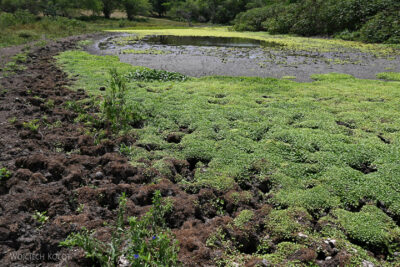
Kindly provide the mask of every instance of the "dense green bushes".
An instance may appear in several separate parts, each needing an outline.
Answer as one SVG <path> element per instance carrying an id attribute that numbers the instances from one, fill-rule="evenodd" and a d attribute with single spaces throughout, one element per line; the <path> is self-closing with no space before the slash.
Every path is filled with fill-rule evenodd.
<path id="1" fill-rule="evenodd" d="M 36 15 L 41 14 L 48 16 L 53 16 L 74 17 L 84 10 L 92 11 L 92 14 L 98 14 L 102 11 L 106 18 L 110 18 L 113 11 L 117 10 L 121 10 L 125 11 L 129 20 L 132 20 L 137 14 L 144 14 L 149 10 L 151 10 L 151 3 L 147 0 L 122 0 L 124 1 L 116 0 L 0 0 L 0 12 L 16 13 L 19 10 L 26 10 L 31 13 Z"/>
<path id="2" fill-rule="evenodd" d="M 393 0 L 329 0 L 325 1 L 321 0 L 300 0 L 288 2 L 274 1 L 262 8 L 252 9 L 242 13 L 237 16 L 234 22 L 234 28 L 237 30 L 264 30 L 274 33 L 292 33 L 306 36 L 321 35 L 330 35 L 335 34 L 346 39 L 360 39 L 367 42 L 384 42 L 399 43 L 400 21 L 400 2 Z"/>
<path id="3" fill-rule="evenodd" d="M 388 11 L 381 12 L 376 15 L 370 20 L 365 24 L 363 26 L 360 31 L 360 36 L 362 41 L 369 42 L 381 42 L 396 43 L 400 43 L 400 10 L 390 12 L 386 12 Z"/>
<path id="4" fill-rule="evenodd" d="M 1 13 L 0 16 L 0 27 L 3 28 L 12 26 L 20 24 L 25 24 L 34 22 L 36 20 L 36 16 L 27 11 L 23 10 L 19 10 L 14 13 Z"/>

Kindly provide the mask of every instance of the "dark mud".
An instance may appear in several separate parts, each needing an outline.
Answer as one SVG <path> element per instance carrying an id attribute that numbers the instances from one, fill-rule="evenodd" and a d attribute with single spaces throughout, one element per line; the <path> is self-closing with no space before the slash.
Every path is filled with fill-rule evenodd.
<path id="1" fill-rule="evenodd" d="M 179 41 L 175 39 L 171 40 L 150 37 L 139 41 L 135 40 L 134 35 L 118 34 L 111 37 L 103 38 L 87 49 L 90 53 L 101 55 L 118 55 L 121 61 L 134 65 L 176 72 L 195 77 L 218 75 L 229 76 L 249 76 L 281 78 L 287 76 L 293 76 L 299 82 L 311 81 L 310 75 L 336 72 L 350 74 L 358 78 L 371 79 L 376 79 L 376 74 L 387 71 L 400 71 L 400 56 L 392 59 L 381 58 L 371 54 L 351 51 L 335 52 L 319 52 L 297 51 L 281 49 L 274 43 L 263 45 L 259 43 L 248 44 L 241 47 L 236 47 L 233 41 L 226 40 L 225 46 L 218 40 L 199 40 L 195 41 L 186 39 Z M 133 49 L 141 51 L 150 51 L 154 50 L 163 51 L 160 53 L 142 53 L 138 54 L 124 53 L 126 49 Z M 120 37 L 127 38 L 132 37 L 132 42 L 120 41 Z"/>
<path id="2" fill-rule="evenodd" d="M 244 263 L 248 266 L 268 266 L 267 262 L 252 256 L 264 235 L 264 219 L 272 209 L 261 194 L 268 192 L 268 177 L 265 182 L 246 185 L 246 190 L 252 192 L 252 198 L 239 198 L 244 192 L 240 187 L 224 192 L 208 188 L 192 189 L 183 187 L 175 183 L 175 176 L 192 176 L 195 171 L 190 161 L 171 159 L 167 161 L 171 171 L 171 176 L 163 176 L 150 166 L 146 169 L 132 166 L 125 157 L 118 153 L 118 147 L 123 144 L 135 147 L 135 137 L 129 136 L 116 138 L 110 135 L 106 141 L 96 145 L 93 136 L 84 135 L 85 126 L 73 121 L 79 114 L 65 108 L 65 102 L 81 100 L 88 97 L 83 90 L 71 91 L 68 87 L 74 81 L 55 65 L 54 56 L 62 51 L 75 48 L 80 37 L 65 39 L 31 51 L 25 64 L 26 69 L 0 80 L 0 85 L 7 90 L 0 97 L 0 165 L 8 168 L 13 173 L 10 178 L 0 183 L 0 266 L 92 266 L 93 262 L 85 258 L 82 250 L 71 250 L 58 246 L 59 242 L 65 239 L 70 233 L 84 228 L 95 229 L 102 240 L 109 235 L 110 229 L 104 226 L 105 222 L 112 224 L 116 218 L 119 197 L 125 192 L 127 197 L 127 216 L 139 216 L 148 211 L 154 191 L 160 190 L 164 197 L 170 197 L 174 204 L 173 212 L 165 218 L 180 244 L 179 258 L 183 266 L 215 266 L 215 260 L 219 260 L 226 250 L 236 249 L 248 255 Z M 296 251 L 288 260 L 297 259 L 302 262 L 313 261 L 322 266 L 344 266 L 350 256 L 345 250 L 341 251 L 328 243 L 322 241 L 311 244 L 309 248 Z M 206 246 L 207 239 L 218 230 L 234 242 L 228 244 L 231 248 L 220 246 Z M 242 209 L 252 209 L 255 215 L 250 222 L 243 227 L 234 226 L 233 220 Z M 47 212 L 48 220 L 43 226 L 31 216 L 37 211 Z M 36 119 L 40 126 L 36 131 L 23 126 L 25 122 L 31 122 Z M 270 247 L 272 252 L 281 240 L 274 240 Z M 50 99 L 54 102 L 53 106 L 48 105 Z M 89 114 L 98 111 L 88 109 Z M 171 136 L 171 143 L 177 138 Z"/>

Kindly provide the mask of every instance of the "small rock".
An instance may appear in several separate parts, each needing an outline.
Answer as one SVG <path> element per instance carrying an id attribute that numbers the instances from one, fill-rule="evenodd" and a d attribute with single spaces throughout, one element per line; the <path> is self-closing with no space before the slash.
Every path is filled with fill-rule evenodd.
<path id="1" fill-rule="evenodd" d="M 308 238 L 308 235 L 304 234 L 300 232 L 299 234 L 298 232 L 298 236 L 302 238 Z"/>
<path id="2" fill-rule="evenodd" d="M 261 263 L 261 266 L 267 267 L 271 266 L 269 262 L 265 259 L 263 259 Z"/>
<path id="3" fill-rule="evenodd" d="M 104 176 L 104 174 L 100 171 L 99 171 L 95 173 L 95 178 L 98 179 L 102 179 Z"/>
<path id="4" fill-rule="evenodd" d="M 333 259 L 331 258 L 333 257 L 329 256 L 324 259 L 327 261 Z"/>
<path id="5" fill-rule="evenodd" d="M 329 245 L 333 248 L 334 248 L 336 244 L 336 240 L 334 239 L 328 239 L 324 241 L 324 243 Z"/>
<path id="6" fill-rule="evenodd" d="M 126 267 L 131 266 L 128 259 L 127 260 L 124 256 L 120 256 L 119 259 L 118 266 L 122 267 Z"/>
<path id="7" fill-rule="evenodd" d="M 368 261 L 364 260 L 362 263 L 362 266 L 365 267 L 374 267 L 376 266 L 372 263 Z"/>

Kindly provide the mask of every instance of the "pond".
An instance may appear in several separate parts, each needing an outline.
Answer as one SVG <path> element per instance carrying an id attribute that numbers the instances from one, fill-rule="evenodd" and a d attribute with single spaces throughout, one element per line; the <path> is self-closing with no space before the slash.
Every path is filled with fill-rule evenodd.
<path id="1" fill-rule="evenodd" d="M 220 37 L 198 36 L 184 36 L 162 35 L 152 35 L 144 37 L 141 41 L 149 44 L 156 45 L 181 46 L 204 46 L 227 47 L 244 47 L 248 48 L 255 47 L 277 47 L 282 46 L 277 43 L 247 38 L 231 37 Z"/>
<path id="2" fill-rule="evenodd" d="M 121 61 L 135 65 L 181 73 L 190 76 L 196 77 L 220 75 L 225 76 L 249 76 L 283 78 L 292 79 L 301 82 L 311 81 L 310 75 L 315 74 L 336 72 L 350 74 L 358 78 L 376 79 L 376 74 L 390 70 L 400 72 L 399 56 L 391 60 L 377 57 L 370 53 L 366 53 L 349 49 L 331 52 L 305 51 L 293 50 L 274 42 L 267 42 L 260 40 L 244 38 L 209 37 L 178 36 L 166 35 L 150 35 L 142 37 L 133 34 L 119 33 L 103 37 L 87 48 L 88 52 L 99 55 L 117 55 Z"/>

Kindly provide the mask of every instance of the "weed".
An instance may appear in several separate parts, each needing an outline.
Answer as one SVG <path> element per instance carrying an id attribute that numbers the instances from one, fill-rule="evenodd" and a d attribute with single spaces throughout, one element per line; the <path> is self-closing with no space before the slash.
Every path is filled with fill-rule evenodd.
<path id="1" fill-rule="evenodd" d="M 74 233 L 67 237 L 68 238 L 59 245 L 70 247 L 81 247 L 85 252 L 86 256 L 97 262 L 102 266 L 117 266 L 118 261 L 128 261 L 131 266 L 178 266 L 177 256 L 178 248 L 177 243 L 171 239 L 171 233 L 165 227 L 164 215 L 172 209 L 171 203 L 166 203 L 162 201 L 161 193 L 156 190 L 153 200 L 153 205 L 149 212 L 140 219 L 133 217 L 128 218 L 129 227 L 125 227 L 124 215 L 127 199 L 124 193 L 120 198 L 117 219 L 112 234 L 110 243 L 105 243 L 93 237 L 92 232 L 84 230 L 80 233 Z"/>
<path id="2" fill-rule="evenodd" d="M 103 113 L 106 120 L 110 128 L 114 131 L 122 130 L 127 128 L 128 126 L 132 126 L 142 121 L 144 117 L 139 108 L 139 105 L 129 104 L 127 102 L 127 90 L 126 79 L 122 75 L 118 73 L 116 69 L 110 69 L 110 75 L 109 86 L 104 97 L 102 108 Z"/>
<path id="3" fill-rule="evenodd" d="M 53 109 L 55 106 L 54 100 L 53 99 L 49 99 L 44 105 L 47 109 Z"/>
<path id="4" fill-rule="evenodd" d="M 39 121 L 38 119 L 33 119 L 33 120 L 26 122 L 23 123 L 23 127 L 32 131 L 33 132 L 37 132 L 40 126 Z"/>
<path id="5" fill-rule="evenodd" d="M 85 205 L 84 204 L 80 204 L 76 210 L 78 213 L 82 213 L 85 207 Z"/>
<path id="6" fill-rule="evenodd" d="M 1 168 L 0 169 L 0 182 L 2 182 L 8 180 L 12 175 L 12 173 L 5 167 Z"/>
<path id="7" fill-rule="evenodd" d="M 33 132 L 37 132 L 40 126 L 39 121 L 38 119 L 33 119 L 33 120 L 26 122 L 23 123 L 23 127 L 27 129 L 28 129 Z"/>
<path id="8" fill-rule="evenodd" d="M 45 224 L 49 219 L 49 217 L 45 215 L 48 213 L 46 211 L 42 212 L 36 211 L 35 212 L 32 216 L 32 218 L 36 221 L 41 224 L 41 226 Z"/>
<path id="9" fill-rule="evenodd" d="M 9 119 L 8 122 L 12 124 L 15 124 L 17 122 L 17 118 L 15 117 L 13 117 Z"/>
<path id="10" fill-rule="evenodd" d="M 130 157 L 130 156 L 132 153 L 132 147 L 127 145 L 123 143 L 120 145 L 119 152 L 123 155 L 124 155 L 128 157 Z"/>

